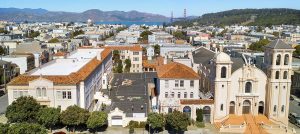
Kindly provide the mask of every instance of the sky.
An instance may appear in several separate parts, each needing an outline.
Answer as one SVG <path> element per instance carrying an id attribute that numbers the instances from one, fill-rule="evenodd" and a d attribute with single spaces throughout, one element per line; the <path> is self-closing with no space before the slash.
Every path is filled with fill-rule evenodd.
<path id="1" fill-rule="evenodd" d="M 159 14 L 169 17 L 173 10 L 174 17 L 182 17 L 184 9 L 188 10 L 187 11 L 187 16 L 199 16 L 203 14 L 208 13 L 223 11 L 233 9 L 258 8 L 285 8 L 300 9 L 300 0 L 0 0 L 0 8 L 6 8 L 10 7 L 21 8 L 41 8 L 53 11 L 82 12 L 89 9 L 97 9 L 105 11 L 111 11 L 115 10 L 124 11 L 136 10 L 138 11 Z"/>

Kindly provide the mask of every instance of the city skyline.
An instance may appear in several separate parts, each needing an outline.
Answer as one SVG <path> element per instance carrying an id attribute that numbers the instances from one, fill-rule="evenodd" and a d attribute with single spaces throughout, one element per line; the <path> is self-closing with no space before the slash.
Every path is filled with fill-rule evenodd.
<path id="1" fill-rule="evenodd" d="M 187 8 L 187 16 L 200 16 L 206 13 L 210 13 L 224 11 L 234 9 L 257 8 L 284 8 L 299 9 L 300 1 L 294 0 L 285 1 L 281 0 L 275 0 L 271 2 L 266 0 L 254 0 L 250 1 L 230 0 L 231 1 L 225 0 L 205 0 L 203 1 L 191 0 L 187 2 L 186 1 L 174 0 L 173 1 L 167 0 L 160 1 L 158 0 L 147 1 L 141 2 L 137 0 L 132 0 L 122 1 L 118 0 L 102 1 L 92 0 L 86 1 L 80 0 L 72 1 L 72 3 L 68 0 L 63 1 L 55 0 L 45 0 L 41 1 L 37 0 L 27 0 L 26 3 L 20 0 L 0 0 L 1 4 L 0 8 L 7 8 L 11 7 L 18 8 L 34 8 L 32 9 L 40 8 L 52 11 L 80 12 L 82 12 L 91 9 L 98 9 L 104 11 L 112 11 L 116 10 L 123 11 L 129 11 L 133 10 L 150 13 L 159 14 L 170 17 L 172 11 L 175 17 L 179 17 L 183 16 L 183 10 Z"/>

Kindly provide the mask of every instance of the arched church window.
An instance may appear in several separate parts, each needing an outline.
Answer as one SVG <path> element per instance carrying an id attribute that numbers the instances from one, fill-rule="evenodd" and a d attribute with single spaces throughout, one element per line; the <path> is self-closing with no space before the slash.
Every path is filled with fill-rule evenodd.
<path id="1" fill-rule="evenodd" d="M 227 70 L 226 67 L 222 67 L 221 70 L 221 78 L 226 78 L 226 74 Z"/>
<path id="2" fill-rule="evenodd" d="M 277 106 L 275 105 L 274 104 L 273 112 L 277 112 L 276 111 Z"/>
<path id="3" fill-rule="evenodd" d="M 223 104 L 221 104 L 220 109 L 222 112 L 223 110 Z"/>
<path id="4" fill-rule="evenodd" d="M 287 71 L 284 71 L 283 78 L 283 79 L 287 79 Z"/>
<path id="5" fill-rule="evenodd" d="M 284 65 L 288 65 L 289 61 L 289 55 L 287 53 L 284 58 Z"/>
<path id="6" fill-rule="evenodd" d="M 285 107 L 286 106 L 282 105 L 281 110 L 281 112 L 284 112 Z"/>
<path id="7" fill-rule="evenodd" d="M 279 55 L 278 53 L 276 60 L 276 65 L 280 65 L 281 57 L 280 53 Z"/>
<path id="8" fill-rule="evenodd" d="M 275 78 L 275 79 L 279 79 L 279 71 L 276 71 Z"/>
<path id="9" fill-rule="evenodd" d="M 247 82 L 245 86 L 245 93 L 251 93 L 252 87 L 252 83 L 251 82 Z"/>

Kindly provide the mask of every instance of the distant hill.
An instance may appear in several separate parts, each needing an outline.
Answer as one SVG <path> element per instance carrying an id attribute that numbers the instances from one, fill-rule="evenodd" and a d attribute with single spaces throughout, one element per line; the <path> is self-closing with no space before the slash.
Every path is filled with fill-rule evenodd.
<path id="1" fill-rule="evenodd" d="M 96 22 L 101 21 L 129 21 L 150 22 L 168 22 L 169 20 L 170 19 L 162 15 L 147 13 L 135 11 L 130 11 L 126 12 L 122 11 L 102 11 L 97 9 L 93 9 L 85 11 L 81 13 L 69 12 L 64 12 L 50 11 L 43 9 L 32 9 L 26 8 L 22 9 L 14 8 L 0 8 L 0 20 L 15 21 L 27 21 L 31 22 L 52 21 L 58 22 L 67 21 L 80 22 L 84 22 L 89 19 L 91 19 Z"/>
<path id="2" fill-rule="evenodd" d="M 172 25 L 192 26 L 193 24 L 204 25 L 230 25 L 235 24 L 246 25 L 250 25 L 267 26 L 271 25 L 290 24 L 294 24 L 292 25 L 300 24 L 300 10 L 290 9 L 279 8 L 276 8 L 272 9 L 235 9 L 221 12 L 204 14 L 204 15 L 195 19 L 184 21 L 180 21 L 172 23 Z"/>

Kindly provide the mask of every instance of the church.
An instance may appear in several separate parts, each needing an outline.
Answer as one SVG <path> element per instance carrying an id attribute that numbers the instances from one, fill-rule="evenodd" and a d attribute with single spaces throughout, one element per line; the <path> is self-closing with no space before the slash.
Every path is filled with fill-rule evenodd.
<path id="1" fill-rule="evenodd" d="M 283 131 L 293 131 L 288 129 L 289 100 L 291 84 L 292 66 L 292 56 L 294 49 L 283 41 L 278 39 L 273 41 L 265 46 L 264 59 L 259 68 L 250 59 L 246 59 L 244 55 L 240 56 L 235 56 L 222 52 L 213 51 L 203 47 L 201 47 L 190 53 L 186 57 L 190 63 L 190 67 L 200 76 L 195 76 L 195 78 L 199 78 L 199 97 L 179 99 L 178 104 L 175 104 L 169 107 L 169 110 L 163 110 L 160 112 L 165 113 L 174 109 L 189 113 L 190 117 L 194 120 L 196 117 L 196 108 L 203 108 L 204 117 L 204 121 L 214 124 L 220 131 L 227 132 L 233 132 L 232 128 L 236 128 L 237 132 L 244 132 L 248 131 L 252 133 L 256 131 L 261 131 L 260 127 L 271 130 L 266 132 L 272 132 L 271 125 L 276 125 L 283 129 Z M 173 95 L 176 88 L 175 87 L 173 92 L 172 89 L 168 89 Z M 159 91 L 165 91 L 162 84 Z M 173 73 L 177 73 L 175 69 Z M 164 107 L 168 107 L 168 105 L 164 105 Z M 175 81 L 179 78 L 174 78 Z M 164 96 L 161 92 L 160 94 Z"/>

